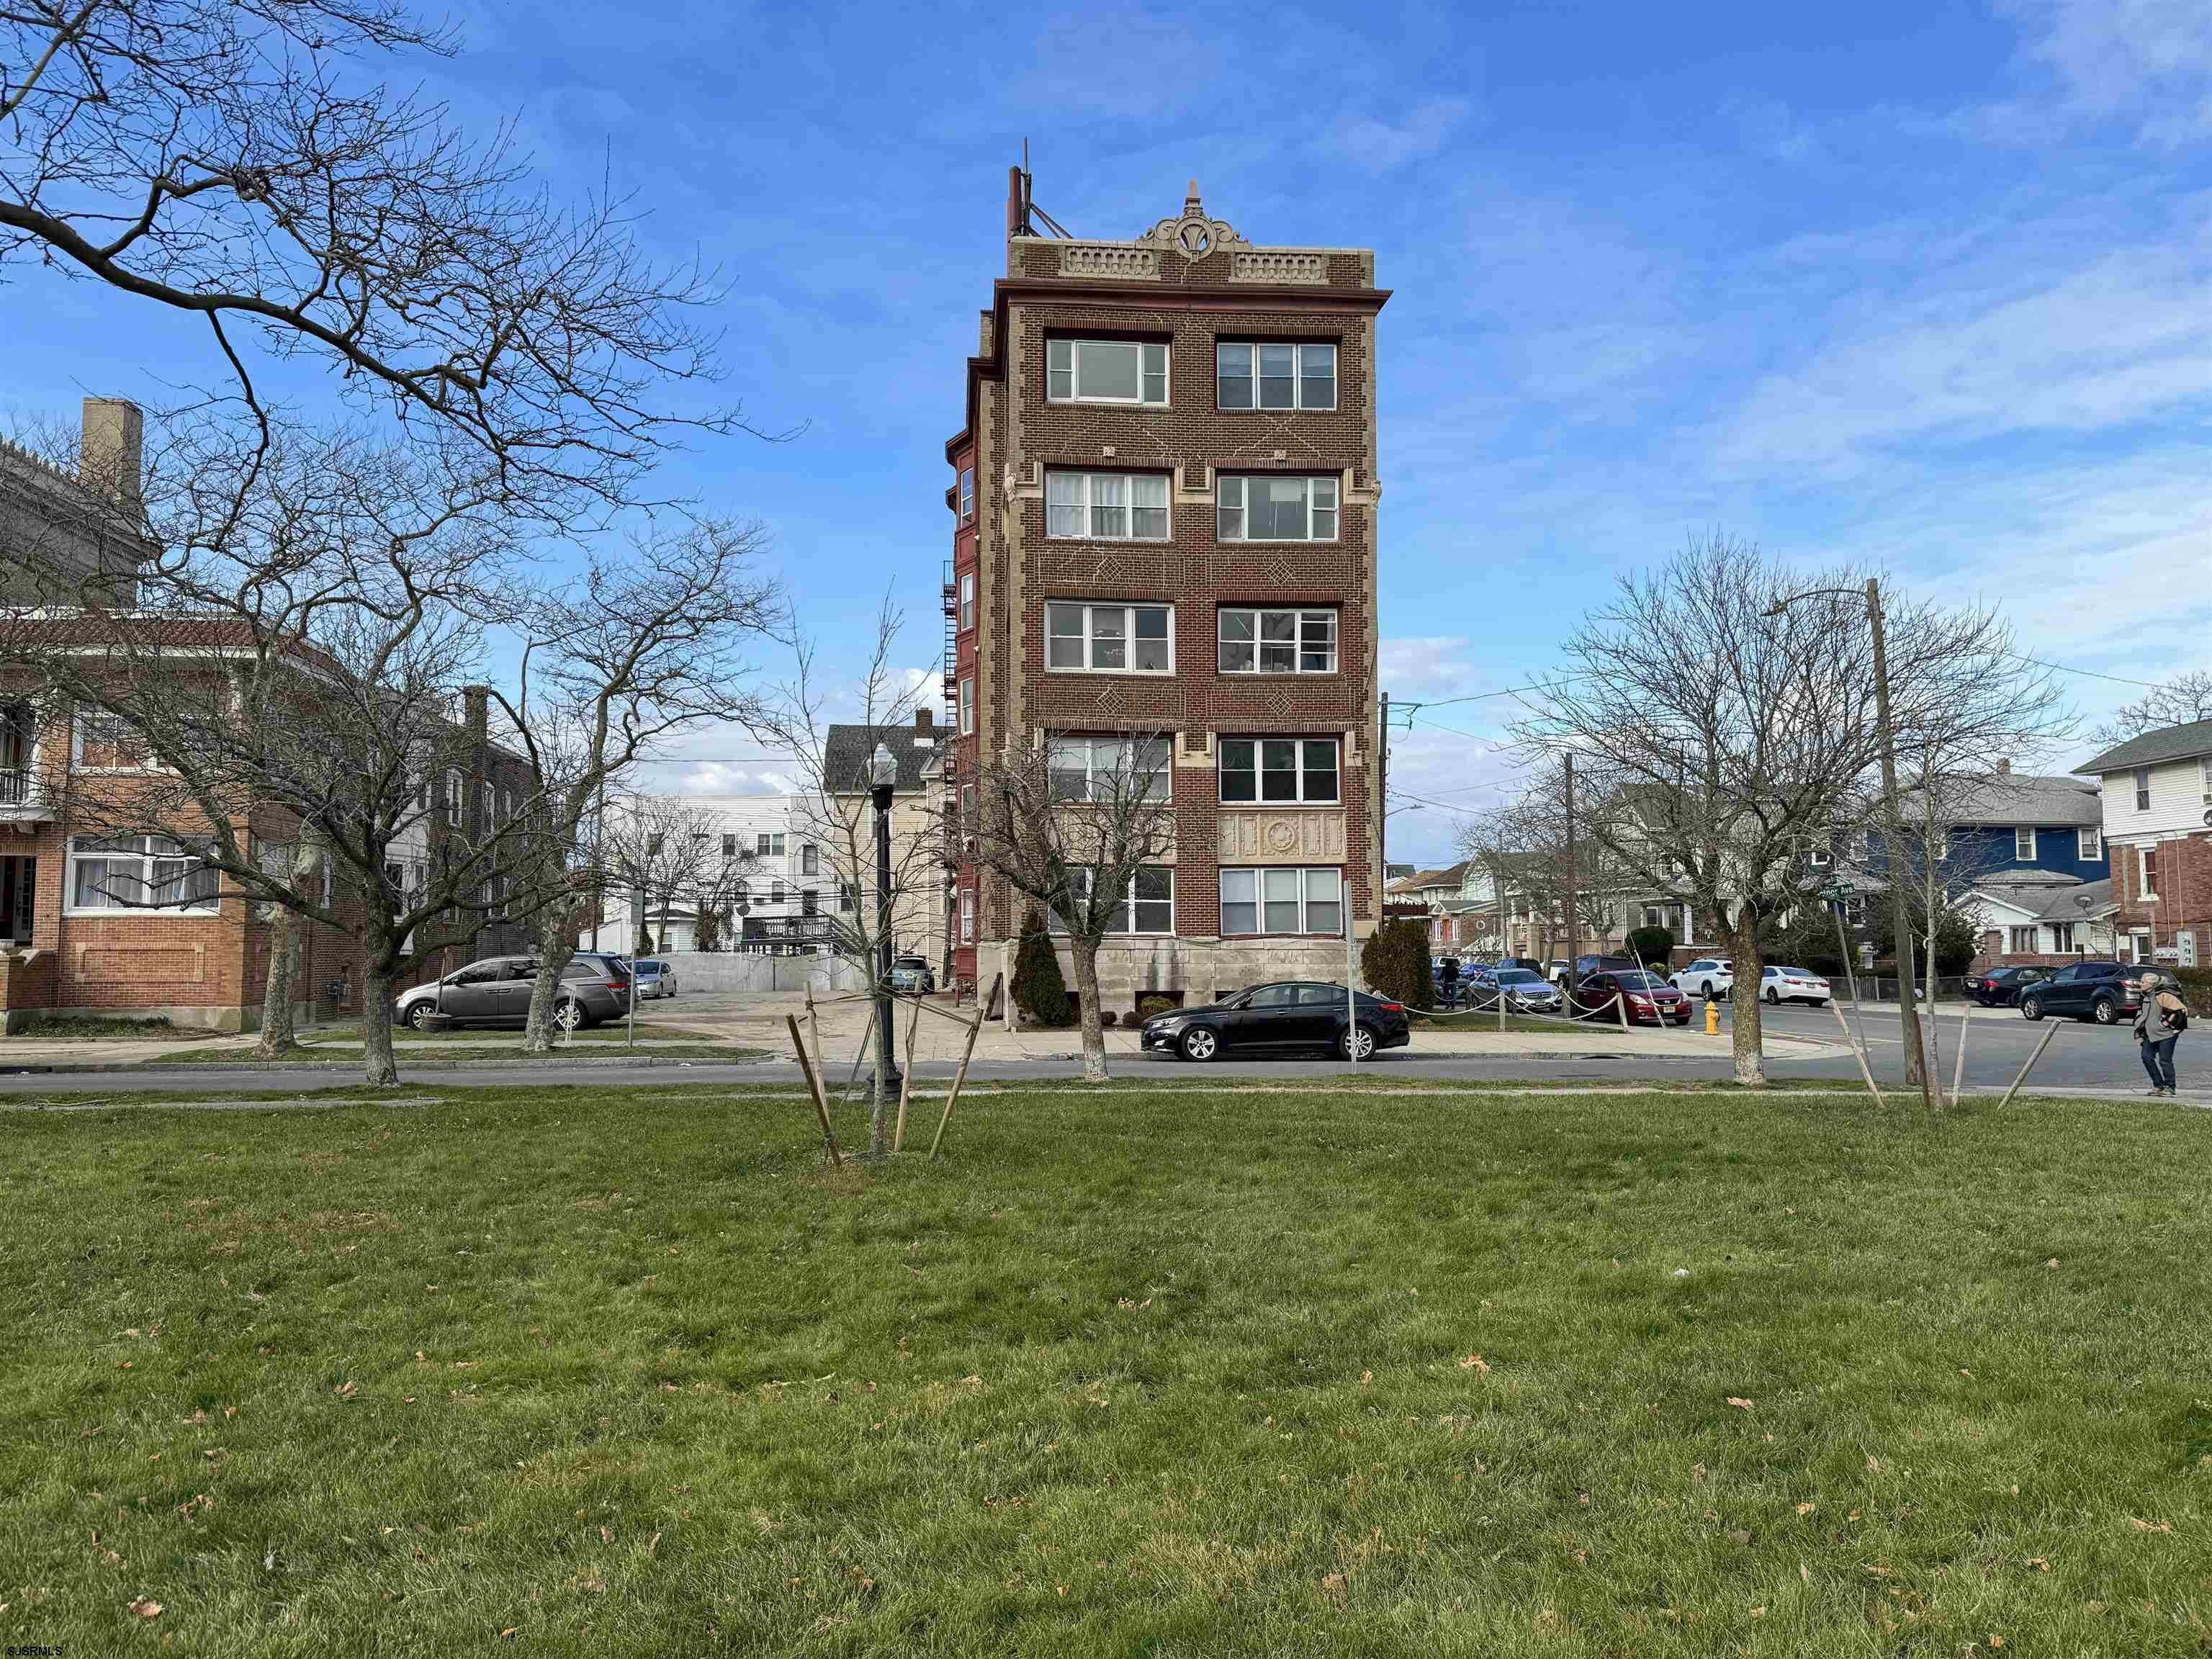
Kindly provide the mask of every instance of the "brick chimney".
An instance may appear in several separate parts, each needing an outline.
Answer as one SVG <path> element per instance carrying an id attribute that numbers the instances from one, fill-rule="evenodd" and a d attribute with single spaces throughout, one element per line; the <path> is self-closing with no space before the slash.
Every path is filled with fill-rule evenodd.
<path id="1" fill-rule="evenodd" d="M 143 508 L 143 422 L 142 411 L 134 403 L 120 398 L 87 398 L 82 400 L 80 469 L 84 483 L 118 505 L 134 521 Z"/>
<path id="2" fill-rule="evenodd" d="M 915 730 L 917 737 L 933 737 L 934 728 L 933 710 L 927 706 L 917 706 L 915 714 Z"/>

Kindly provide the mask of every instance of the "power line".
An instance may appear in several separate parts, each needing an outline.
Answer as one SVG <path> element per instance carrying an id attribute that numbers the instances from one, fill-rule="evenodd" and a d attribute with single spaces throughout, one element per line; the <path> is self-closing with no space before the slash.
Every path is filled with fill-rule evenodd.
<path id="1" fill-rule="evenodd" d="M 2123 677 L 2115 676 L 2035 658 L 2021 653 L 2009 653 L 2014 659 L 2062 672 L 2146 689 L 2164 690 L 2162 683 L 2146 682 Z"/>

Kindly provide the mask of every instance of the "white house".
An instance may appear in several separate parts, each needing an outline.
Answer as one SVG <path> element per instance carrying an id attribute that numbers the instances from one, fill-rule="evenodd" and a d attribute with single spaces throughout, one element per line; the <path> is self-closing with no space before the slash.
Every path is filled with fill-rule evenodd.
<path id="1" fill-rule="evenodd" d="M 2130 958 L 2194 967 L 2212 961 L 2212 719 L 2145 732 L 2084 762 L 2076 770 L 2103 780 L 2103 837 L 2110 850 L 2118 918 Z"/>

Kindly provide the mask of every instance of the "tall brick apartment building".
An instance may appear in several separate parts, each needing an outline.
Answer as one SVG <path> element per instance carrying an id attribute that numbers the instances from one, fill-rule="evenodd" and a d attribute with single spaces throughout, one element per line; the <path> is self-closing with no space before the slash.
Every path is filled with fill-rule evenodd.
<path id="1" fill-rule="evenodd" d="M 1389 294 L 1375 287 L 1371 250 L 1258 246 L 1203 209 L 1194 182 L 1182 210 L 1126 242 L 1052 239 L 1032 233 L 1023 174 L 1010 178 L 1006 261 L 966 371 L 964 428 L 946 444 L 955 523 L 948 694 L 953 717 L 951 790 L 1010 745 L 1167 738 L 1177 843 L 1170 860 L 1140 876 L 1099 962 L 1102 1000 L 1123 1012 L 1150 991 L 1200 1002 L 1266 977 L 1342 978 L 1346 896 L 1356 938 L 1370 932 L 1381 894 L 1376 788 L 1376 322 Z M 955 851 L 956 977 L 985 984 L 1010 961 L 1026 901 Z"/>

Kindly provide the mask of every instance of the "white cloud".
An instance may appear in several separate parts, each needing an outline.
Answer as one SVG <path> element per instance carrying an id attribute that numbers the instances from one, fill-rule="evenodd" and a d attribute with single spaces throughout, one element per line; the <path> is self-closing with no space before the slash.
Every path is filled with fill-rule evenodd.
<path id="1" fill-rule="evenodd" d="M 1395 124 L 1372 115 L 1346 116 L 1315 145 L 1320 151 L 1343 158 L 1372 173 L 1385 173 L 1441 149 L 1471 107 L 1463 99 L 1440 99 L 1418 105 Z"/>
<path id="2" fill-rule="evenodd" d="M 2212 134 L 2212 8 L 2203 0 L 2000 0 L 1999 10 L 2019 22 L 2022 31 L 2022 53 L 2055 73 L 2074 113 L 2132 123 L 2144 142 L 2172 149 Z"/>

